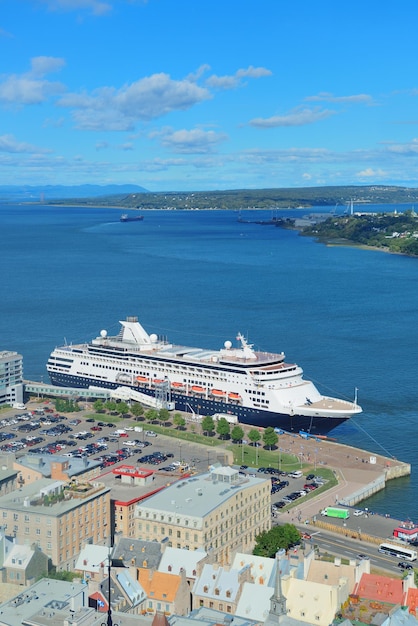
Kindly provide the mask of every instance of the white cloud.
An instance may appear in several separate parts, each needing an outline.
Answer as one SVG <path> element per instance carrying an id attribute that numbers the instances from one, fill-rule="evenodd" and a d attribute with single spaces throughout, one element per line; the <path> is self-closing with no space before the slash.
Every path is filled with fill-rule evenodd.
<path id="1" fill-rule="evenodd" d="M 304 108 L 298 108 L 287 114 L 279 116 L 279 115 L 268 118 L 255 118 L 250 120 L 249 124 L 254 127 L 263 128 L 285 127 L 294 126 L 301 126 L 314 123 L 327 118 L 335 114 L 335 112 L 331 110 L 322 110 L 318 108 L 314 109 Z"/>
<path id="2" fill-rule="evenodd" d="M 321 101 L 336 103 L 347 103 L 354 104 L 358 103 L 363 104 L 373 104 L 373 99 L 370 95 L 366 94 L 359 94 L 344 96 L 335 96 L 331 93 L 326 92 L 322 92 L 316 95 L 306 97 L 304 101 L 314 101 L 323 102 Z"/>
<path id="3" fill-rule="evenodd" d="M 38 104 L 47 100 L 50 96 L 59 94 L 63 92 L 65 88 L 61 83 L 48 81 L 42 77 L 47 73 L 58 71 L 65 65 L 64 59 L 52 57 L 34 57 L 31 61 L 31 71 L 20 75 L 10 75 L 6 77 L 0 83 L 0 103 L 11 105 L 19 105 Z"/>
<path id="4" fill-rule="evenodd" d="M 199 129 L 185 130 L 185 129 L 174 131 L 171 129 L 164 129 L 159 133 L 155 133 L 150 136 L 155 137 L 159 137 L 163 146 L 177 153 L 200 154 L 211 152 L 216 145 L 226 140 L 227 136 L 221 133 L 217 133 L 213 131 L 206 131 Z"/>
<path id="5" fill-rule="evenodd" d="M 27 153 L 42 152 L 46 152 L 45 150 L 41 150 L 38 148 L 28 143 L 22 142 L 17 141 L 13 135 L 2 135 L 0 138 L 0 152 L 7 153 Z"/>
<path id="6" fill-rule="evenodd" d="M 31 59 L 31 70 L 30 75 L 35 76 L 44 76 L 50 73 L 60 71 L 65 65 L 65 61 L 63 58 L 55 57 L 39 56 Z"/>
<path id="7" fill-rule="evenodd" d="M 60 99 L 59 106 L 73 108 L 73 117 L 79 129 L 88 130 L 133 130 L 136 122 L 140 120 L 147 121 L 157 118 L 177 110 L 186 110 L 199 103 L 212 97 L 210 92 L 187 79 L 181 80 L 173 80 L 168 74 L 160 73 L 141 79 L 123 87 L 118 90 L 112 87 L 104 87 L 96 90 L 90 94 L 67 94 Z"/>
<path id="8" fill-rule="evenodd" d="M 59 12 L 66 12 L 86 10 L 94 15 L 100 16 L 109 13 L 112 9 L 112 3 L 99 0 L 42 0 L 42 1 L 50 11 Z"/>
<path id="9" fill-rule="evenodd" d="M 374 180 L 378 178 L 381 179 L 387 177 L 388 173 L 381 169 L 380 169 L 367 168 L 357 173 L 357 176 L 361 179 L 367 179 Z"/>
<path id="10" fill-rule="evenodd" d="M 262 67 L 255 68 L 250 66 L 246 69 L 240 69 L 233 75 L 227 75 L 221 76 L 213 75 L 207 79 L 206 84 L 211 87 L 224 90 L 233 89 L 241 85 L 243 78 L 258 78 L 272 75 L 272 71 Z"/>
<path id="11" fill-rule="evenodd" d="M 405 156 L 417 156 L 418 152 L 418 139 L 413 139 L 411 142 L 403 144 L 398 143 L 398 144 L 392 143 L 394 144 L 389 144 L 386 148 L 390 153 L 394 153 L 399 154 Z"/>

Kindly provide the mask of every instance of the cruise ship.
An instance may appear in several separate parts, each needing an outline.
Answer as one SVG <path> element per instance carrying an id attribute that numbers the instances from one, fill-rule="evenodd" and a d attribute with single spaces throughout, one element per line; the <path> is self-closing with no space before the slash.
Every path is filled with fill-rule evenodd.
<path id="1" fill-rule="evenodd" d="M 218 350 L 174 345 L 156 334 L 148 334 L 136 317 L 129 317 L 121 323 L 120 334 L 110 337 L 105 329 L 89 343 L 56 348 L 50 356 L 46 367 L 53 385 L 76 388 L 116 388 L 125 387 L 158 399 L 177 410 L 191 413 L 195 417 L 222 413 L 236 417 L 239 422 L 263 427 L 270 426 L 289 431 L 303 431 L 323 435 L 362 410 L 355 398 L 354 402 L 321 395 L 313 383 L 303 379 L 303 370 L 298 365 L 286 362 L 284 353 L 257 352 L 240 332 L 237 336 L 237 346 L 228 341 Z"/>

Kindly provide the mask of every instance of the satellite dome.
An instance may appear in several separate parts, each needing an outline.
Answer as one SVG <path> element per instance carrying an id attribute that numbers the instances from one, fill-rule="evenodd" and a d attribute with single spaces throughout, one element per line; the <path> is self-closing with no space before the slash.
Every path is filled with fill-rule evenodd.
<path id="1" fill-rule="evenodd" d="M 150 335 L 150 339 L 152 343 L 156 343 L 158 339 L 158 336 L 154 333 Z"/>
<path id="2" fill-rule="evenodd" d="M 102 338 L 106 338 L 107 336 L 107 330 L 104 330 L 104 329 L 100 331 L 100 335 Z"/>
<path id="3" fill-rule="evenodd" d="M 231 341 L 228 340 L 224 342 L 224 346 L 227 350 L 231 349 L 232 345 Z"/>

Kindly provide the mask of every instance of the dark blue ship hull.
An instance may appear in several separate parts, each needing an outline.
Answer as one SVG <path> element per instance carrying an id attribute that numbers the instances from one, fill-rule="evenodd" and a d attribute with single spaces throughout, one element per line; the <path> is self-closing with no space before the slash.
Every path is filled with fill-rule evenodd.
<path id="1" fill-rule="evenodd" d="M 170 396 L 175 405 L 176 410 L 203 416 L 221 413 L 235 415 L 239 423 L 261 427 L 274 427 L 290 432 L 305 431 L 314 434 L 325 435 L 349 418 L 310 417 L 277 413 L 251 408 L 229 402 L 225 402 L 220 399 L 208 399 L 171 391 Z M 154 390 L 140 385 L 134 387 L 122 382 L 113 383 L 50 372 L 51 383 L 58 386 L 85 389 L 91 386 L 112 389 L 122 386 L 127 386 L 148 396 L 155 397 Z"/>

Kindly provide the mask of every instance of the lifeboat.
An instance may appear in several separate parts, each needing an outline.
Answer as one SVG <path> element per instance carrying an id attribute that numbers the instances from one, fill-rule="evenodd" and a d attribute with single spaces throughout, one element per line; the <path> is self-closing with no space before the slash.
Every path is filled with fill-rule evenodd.
<path id="1" fill-rule="evenodd" d="M 185 386 L 184 383 L 178 382 L 172 382 L 171 385 L 174 390 L 180 390 L 184 389 Z"/>
<path id="2" fill-rule="evenodd" d="M 137 376 L 136 379 L 138 383 L 148 383 L 149 381 L 149 379 L 147 377 L 143 376 Z"/>
<path id="3" fill-rule="evenodd" d="M 203 387 L 199 386 L 192 386 L 191 389 L 191 391 L 195 393 L 199 393 L 201 394 L 205 393 L 205 389 Z"/>
<path id="4" fill-rule="evenodd" d="M 230 400 L 239 401 L 242 399 L 240 395 L 239 394 L 234 392 L 230 392 L 228 395 L 228 397 Z"/>
<path id="5" fill-rule="evenodd" d="M 222 390 L 216 389 L 212 389 L 211 392 L 212 395 L 216 397 L 222 397 L 226 396 L 226 392 Z"/>
<path id="6" fill-rule="evenodd" d="M 163 380 L 165 379 L 154 379 L 153 382 L 153 384 L 160 384 L 166 381 Z"/>

